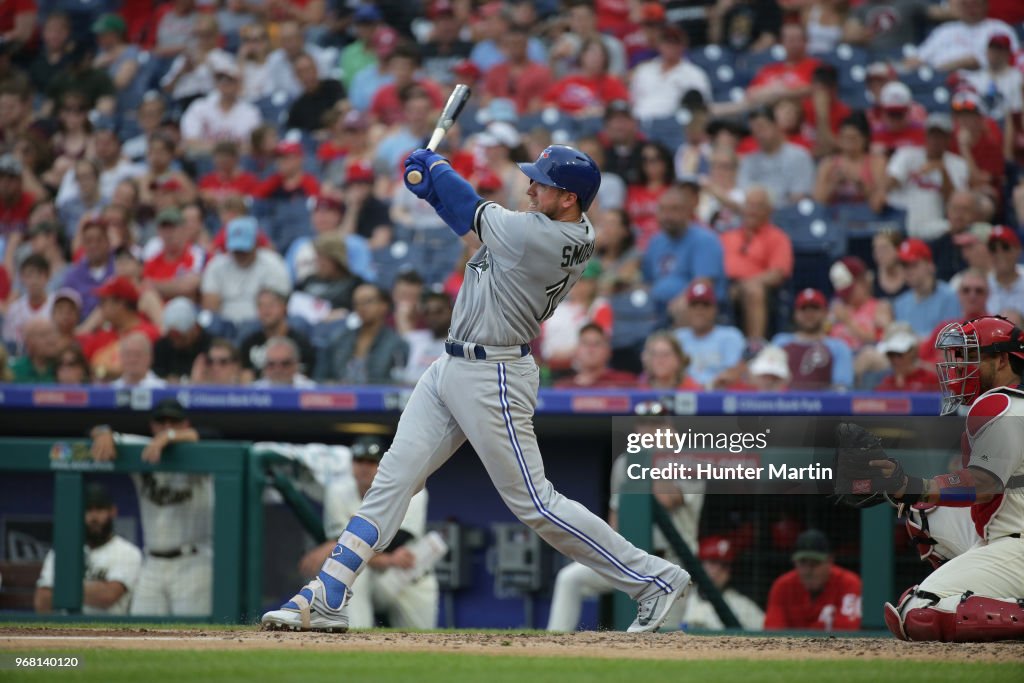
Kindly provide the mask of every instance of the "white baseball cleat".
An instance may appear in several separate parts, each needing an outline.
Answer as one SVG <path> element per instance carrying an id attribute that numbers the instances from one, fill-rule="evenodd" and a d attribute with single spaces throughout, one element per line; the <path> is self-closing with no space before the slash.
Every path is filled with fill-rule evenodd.
<path id="1" fill-rule="evenodd" d="M 685 596 L 691 584 L 689 574 L 681 569 L 681 577 L 676 583 L 676 589 L 669 593 L 660 593 L 652 597 L 638 602 L 637 617 L 626 631 L 632 633 L 655 632 L 663 625 L 673 605 Z"/>
<path id="2" fill-rule="evenodd" d="M 341 607 L 337 609 L 330 608 L 326 602 L 324 585 L 319 578 L 315 578 L 287 603 L 277 610 L 270 611 L 263 615 L 261 622 L 263 630 L 274 631 L 280 630 L 325 632 L 332 633 L 344 633 L 348 631 L 349 623 L 347 607 L 352 591 L 347 591 Z"/>

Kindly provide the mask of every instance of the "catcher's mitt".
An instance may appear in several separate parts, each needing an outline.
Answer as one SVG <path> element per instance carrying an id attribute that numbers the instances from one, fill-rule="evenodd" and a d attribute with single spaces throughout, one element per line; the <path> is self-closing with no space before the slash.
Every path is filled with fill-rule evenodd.
<path id="1" fill-rule="evenodd" d="M 874 506 L 887 501 L 886 494 L 896 493 L 904 484 L 906 476 L 899 462 L 887 456 L 881 444 L 881 439 L 869 431 L 853 423 L 840 423 L 836 429 L 836 448 L 834 464 L 835 480 L 835 492 L 842 503 L 859 508 Z M 870 465 L 870 461 L 888 461 L 894 465 L 892 472 L 887 475 L 883 467 Z"/>

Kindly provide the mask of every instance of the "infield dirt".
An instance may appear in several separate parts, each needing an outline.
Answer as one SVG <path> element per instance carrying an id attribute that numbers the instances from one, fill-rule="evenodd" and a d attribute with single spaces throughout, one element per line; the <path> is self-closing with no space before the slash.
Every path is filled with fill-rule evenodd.
<path id="1" fill-rule="evenodd" d="M 139 628 L 97 629 L 29 628 L 0 628 L 0 650 L 21 650 L 31 647 L 50 648 L 156 650 L 229 650 L 233 651 L 300 648 L 317 651 L 410 652 L 434 652 L 501 655 L 698 660 L 742 659 L 755 660 L 889 659 L 933 661 L 1024 662 L 1024 643 L 951 644 L 933 643 L 908 643 L 886 638 L 690 636 L 676 633 L 634 635 L 617 632 L 580 632 L 571 634 L 468 632 L 421 632 L 373 631 L 332 634 L 265 632 L 254 630 L 155 629 Z"/>

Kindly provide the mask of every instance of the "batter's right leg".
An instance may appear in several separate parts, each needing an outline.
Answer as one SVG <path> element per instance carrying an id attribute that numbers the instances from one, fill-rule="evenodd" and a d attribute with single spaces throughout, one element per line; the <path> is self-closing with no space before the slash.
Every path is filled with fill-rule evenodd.
<path id="1" fill-rule="evenodd" d="M 266 628 L 342 631 L 348 629 L 348 618 L 344 608 L 353 583 L 375 553 L 387 547 L 399 529 L 411 499 L 423 486 L 428 476 L 447 461 L 465 441 L 466 437 L 439 396 L 436 388 L 439 369 L 450 357 L 444 356 L 431 366 L 417 384 L 402 414 L 392 445 L 381 461 L 376 477 L 357 514 L 351 519 L 330 556 L 325 561 L 318 576 L 280 609 L 265 613 L 262 622 Z"/>
<path id="2" fill-rule="evenodd" d="M 613 591 L 613 586 L 593 570 L 574 561 L 560 570 L 557 576 L 553 594 L 547 631 L 571 632 L 576 630 L 579 624 L 583 600 Z"/>

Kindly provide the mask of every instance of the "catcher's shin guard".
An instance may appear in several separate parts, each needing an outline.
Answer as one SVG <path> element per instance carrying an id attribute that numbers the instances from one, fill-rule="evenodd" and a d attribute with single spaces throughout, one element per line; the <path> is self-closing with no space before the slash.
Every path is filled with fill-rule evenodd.
<path id="1" fill-rule="evenodd" d="M 918 587 L 919 586 L 915 585 L 905 591 L 901 596 L 895 605 L 886 602 L 883 607 L 883 615 L 886 626 L 893 635 L 899 639 L 905 641 L 909 640 L 904 628 L 902 613 L 910 599 L 914 598 Z"/>
<path id="2" fill-rule="evenodd" d="M 886 605 L 886 623 L 893 631 L 892 621 L 897 621 L 908 639 L 916 641 L 965 642 L 985 642 L 1024 639 L 1024 599 L 1005 599 L 977 596 L 968 591 L 960 598 L 953 611 L 935 606 L 909 608 L 899 621 L 900 611 Z"/>

